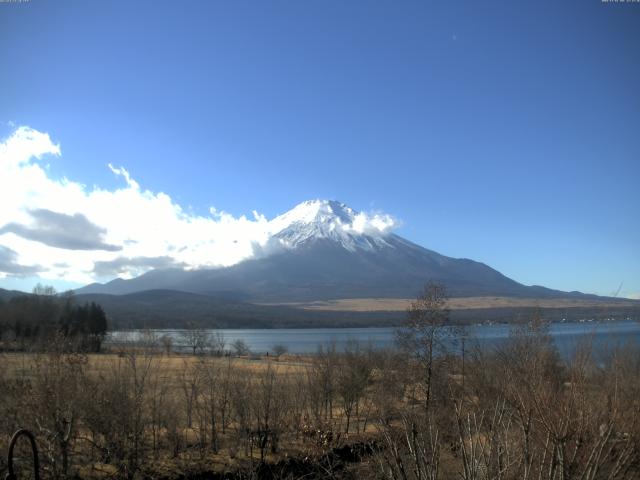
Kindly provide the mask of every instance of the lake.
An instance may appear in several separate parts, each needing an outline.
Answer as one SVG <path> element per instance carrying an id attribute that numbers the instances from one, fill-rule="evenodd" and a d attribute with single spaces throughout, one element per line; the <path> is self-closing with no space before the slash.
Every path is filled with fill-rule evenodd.
<path id="1" fill-rule="evenodd" d="M 211 333 L 219 332 L 223 335 L 228 349 L 235 340 L 242 339 L 254 353 L 273 352 L 274 344 L 284 345 L 290 353 L 302 354 L 315 353 L 321 345 L 335 344 L 338 350 L 343 349 L 349 341 L 356 340 L 365 345 L 370 345 L 375 348 L 385 348 L 394 346 L 396 329 L 392 327 L 383 328 L 324 328 L 302 329 L 228 329 L 210 330 Z M 550 325 L 549 332 L 563 358 L 570 356 L 581 342 L 592 341 L 595 351 L 603 352 L 610 348 L 628 343 L 640 345 L 640 323 L 631 321 L 611 321 L 595 322 L 586 321 L 574 323 L 554 323 Z M 503 324 L 494 325 L 474 325 L 466 328 L 466 350 L 476 342 L 483 346 L 497 346 L 509 337 L 512 326 Z M 116 344 L 128 341 L 135 341 L 141 338 L 144 331 L 140 330 L 112 332 L 106 343 Z M 172 337 L 175 351 L 183 348 L 182 329 L 158 329 L 151 331 L 159 337 L 165 335 Z"/>

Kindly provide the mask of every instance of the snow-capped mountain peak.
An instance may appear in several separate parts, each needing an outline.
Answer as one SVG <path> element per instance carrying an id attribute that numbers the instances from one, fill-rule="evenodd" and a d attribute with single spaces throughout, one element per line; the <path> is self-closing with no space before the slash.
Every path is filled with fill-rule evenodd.
<path id="1" fill-rule="evenodd" d="M 393 227 L 397 226 L 397 221 L 387 214 L 369 214 L 357 212 L 343 203 L 331 200 L 312 200 L 300 203 L 296 207 L 272 220 L 271 224 L 273 236 L 279 240 L 282 245 L 288 248 L 295 248 L 314 240 L 325 239 L 335 241 L 348 250 L 353 251 L 358 249 L 371 250 L 391 245 L 385 239 Z"/>
<path id="2" fill-rule="evenodd" d="M 285 228 L 295 223 L 308 224 L 322 224 L 326 225 L 339 224 L 351 224 L 357 213 L 345 204 L 331 200 L 321 200 L 317 199 L 303 202 L 295 206 L 294 208 L 272 220 L 271 224 Z"/>

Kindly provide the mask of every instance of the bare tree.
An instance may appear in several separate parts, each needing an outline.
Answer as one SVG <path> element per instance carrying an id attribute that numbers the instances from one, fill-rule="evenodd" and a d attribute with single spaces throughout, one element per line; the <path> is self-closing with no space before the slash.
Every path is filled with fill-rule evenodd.
<path id="1" fill-rule="evenodd" d="M 192 349 L 192 355 L 203 354 L 211 344 L 210 334 L 206 330 L 199 328 L 192 327 L 181 331 L 180 335 L 183 345 Z"/>
<path id="2" fill-rule="evenodd" d="M 260 453 L 260 460 L 264 461 L 266 451 L 269 445 L 272 453 L 276 452 L 279 446 L 280 437 L 284 426 L 283 422 L 285 417 L 286 407 L 286 395 L 284 395 L 284 385 L 282 377 L 269 365 L 267 369 L 257 374 L 251 405 L 252 417 L 252 433 L 257 442 Z"/>
<path id="3" fill-rule="evenodd" d="M 212 353 L 216 356 L 222 356 L 225 354 L 226 340 L 222 332 L 217 331 L 210 336 L 210 341 Z"/>
<path id="4" fill-rule="evenodd" d="M 180 386 L 183 396 L 183 403 L 185 410 L 187 428 L 192 428 L 193 414 L 199 391 L 202 369 L 198 368 L 198 364 L 185 359 L 179 374 L 180 382 Z"/>
<path id="5" fill-rule="evenodd" d="M 77 438 L 81 404 L 82 400 L 82 386 L 87 358 L 82 355 L 62 353 L 62 347 L 45 355 L 36 357 L 32 394 L 27 397 L 35 403 L 31 407 L 35 423 L 44 440 L 43 449 L 47 457 L 51 473 L 56 478 L 63 477 L 69 474 L 70 458 L 74 443 Z"/>
<path id="6" fill-rule="evenodd" d="M 440 463 L 442 442 L 437 429 L 429 419 L 419 428 L 413 412 L 407 412 L 401 418 L 401 423 L 398 429 L 386 428 L 381 431 L 384 448 L 378 458 L 379 465 L 383 478 L 390 480 L 437 480 L 440 476 Z"/>
<path id="7" fill-rule="evenodd" d="M 336 387 L 336 381 L 338 365 L 338 356 L 335 343 L 332 343 L 325 347 L 321 345 L 313 359 L 311 367 L 307 372 L 309 395 L 311 396 L 312 412 L 318 425 L 320 425 L 328 420 L 333 418 L 333 405 Z"/>
<path id="8" fill-rule="evenodd" d="M 274 344 L 272 348 L 273 352 L 276 357 L 279 357 L 284 354 L 287 353 L 288 349 L 285 345 L 281 344 Z"/>
<path id="9" fill-rule="evenodd" d="M 337 386 L 337 390 L 346 422 L 345 433 L 349 433 L 351 420 L 354 414 L 358 414 L 360 403 L 371 378 L 372 366 L 366 353 L 361 350 L 358 342 L 349 342 L 345 352 L 342 356 L 342 361 L 338 371 Z"/>
<path id="10" fill-rule="evenodd" d="M 43 285 L 41 283 L 37 283 L 34 287 L 32 291 L 33 295 L 46 296 L 54 296 L 58 295 L 56 290 L 53 286 Z"/>
<path id="11" fill-rule="evenodd" d="M 162 346 L 164 352 L 167 356 L 171 354 L 172 349 L 173 345 L 173 338 L 169 335 L 165 334 L 160 337 L 159 340 Z"/>
<path id="12" fill-rule="evenodd" d="M 236 356 L 246 356 L 250 354 L 251 352 L 249 347 L 245 341 L 241 339 L 238 339 L 233 342 L 231 346 L 232 346 L 235 352 Z"/>
<path id="13" fill-rule="evenodd" d="M 221 430 L 221 425 L 224 421 L 224 417 L 227 410 L 228 396 L 228 382 L 225 382 L 225 373 L 226 367 L 222 366 L 219 361 L 209 358 L 203 358 L 197 363 L 198 376 L 201 380 L 198 395 L 197 410 L 203 426 L 203 432 L 201 435 L 201 443 L 208 443 L 212 451 L 217 453 L 219 448 L 219 441 Z"/>
<path id="14" fill-rule="evenodd" d="M 434 359 L 438 353 L 444 353 L 445 348 L 442 338 L 450 336 L 451 332 L 445 328 L 449 326 L 449 311 L 447 307 L 447 297 L 445 285 L 433 282 L 425 284 L 424 290 L 408 308 L 406 321 L 404 327 L 397 332 L 397 337 L 401 346 L 417 359 L 421 370 L 425 412 L 428 412 L 431 400 L 434 370 Z"/>

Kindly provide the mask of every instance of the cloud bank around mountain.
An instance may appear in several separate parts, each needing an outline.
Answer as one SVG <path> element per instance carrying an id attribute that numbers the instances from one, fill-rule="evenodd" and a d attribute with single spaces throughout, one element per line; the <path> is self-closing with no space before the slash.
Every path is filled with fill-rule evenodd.
<path id="1" fill-rule="evenodd" d="M 115 277 L 130 278 L 153 268 L 212 268 L 232 265 L 246 259 L 273 251 L 274 224 L 257 211 L 238 217 L 211 207 L 209 216 L 200 216 L 187 212 L 167 194 L 142 188 L 124 167 L 109 164 L 105 167 L 123 179 L 123 186 L 112 190 L 86 186 L 68 178 L 54 179 L 49 175 L 45 160 L 52 161 L 62 155 L 61 146 L 53 142 L 50 135 L 22 125 L 0 143 L 0 279 L 8 277 L 38 277 L 44 280 L 64 280 L 80 284 L 108 280 Z M 360 213 L 344 228 L 355 232 L 386 234 L 398 226 L 397 221 L 389 215 Z"/>

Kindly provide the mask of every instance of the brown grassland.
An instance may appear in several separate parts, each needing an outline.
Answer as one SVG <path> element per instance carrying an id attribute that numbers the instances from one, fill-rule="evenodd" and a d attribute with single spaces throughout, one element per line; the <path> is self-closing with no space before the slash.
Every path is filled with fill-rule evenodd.
<path id="1" fill-rule="evenodd" d="M 596 356 L 586 343 L 571 360 L 561 360 L 539 320 L 515 329 L 509 341 L 496 351 L 469 347 L 464 357 L 440 350 L 440 331 L 424 328 L 398 351 L 375 351 L 353 343 L 342 353 L 329 346 L 310 356 L 244 357 L 175 354 L 154 338 L 95 355 L 67 351 L 63 342 L 52 341 L 44 351 L 0 353 L 0 450 L 6 450 L 11 433 L 19 428 L 27 428 L 37 435 L 43 478 L 251 478 L 510 479 L 640 479 L 640 356 L 637 344 Z M 22 461 L 19 466 L 28 476 L 30 463 Z M 6 459 L 0 460 L 0 475 L 7 469 Z M 17 456 L 26 457 L 25 445 L 20 446 Z"/>
<path id="2" fill-rule="evenodd" d="M 499 297 L 481 296 L 483 297 L 455 297 L 447 299 L 447 305 L 450 310 L 512 308 L 599 308 L 638 307 L 638 301 L 619 299 L 613 300 L 566 298 L 553 298 L 545 299 L 533 298 Z M 391 311 L 404 312 L 415 299 L 405 298 L 350 298 L 348 299 L 322 300 L 310 302 L 300 302 L 280 304 L 309 310 L 330 311 L 347 311 L 360 312 Z"/>

